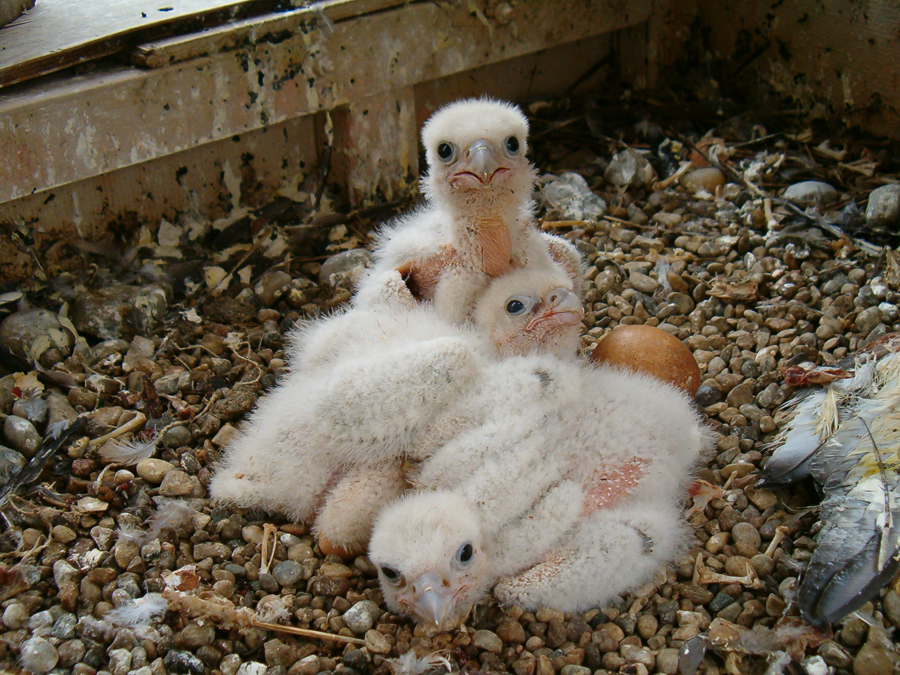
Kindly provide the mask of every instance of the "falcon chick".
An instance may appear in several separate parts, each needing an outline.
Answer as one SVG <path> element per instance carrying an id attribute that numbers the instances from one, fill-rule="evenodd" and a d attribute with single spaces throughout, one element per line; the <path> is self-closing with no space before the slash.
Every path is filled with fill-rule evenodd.
<path id="1" fill-rule="evenodd" d="M 364 297 L 373 293 L 365 287 L 379 283 L 379 271 L 399 269 L 413 294 L 419 300 L 433 300 L 439 312 L 458 324 L 468 318 L 478 292 L 491 280 L 514 268 L 531 267 L 547 269 L 559 265 L 571 278 L 579 297 L 581 292 L 582 275 L 580 254 L 567 240 L 538 232 L 533 224 L 532 199 L 535 171 L 526 157 L 528 121 L 518 108 L 510 104 L 483 98 L 458 101 L 438 110 L 423 127 L 422 138 L 429 170 L 422 183 L 427 205 L 381 230 L 376 246 L 374 275 L 362 281 L 360 291 Z"/>
<path id="2" fill-rule="evenodd" d="M 693 465 L 708 439 L 685 395 L 654 378 L 585 365 L 548 356 L 513 357 L 491 365 L 487 383 L 474 402 L 490 410 L 482 423 L 466 430 L 423 462 L 412 480 L 419 491 L 398 500 L 380 513 L 373 530 L 368 555 L 377 566 L 387 606 L 443 630 L 456 626 L 491 588 L 502 602 L 532 610 L 545 605 L 576 612 L 600 604 L 645 581 L 683 548 L 685 533 L 679 502 Z"/>
<path id="3" fill-rule="evenodd" d="M 806 372 L 787 372 L 799 380 L 798 384 L 825 384 L 824 389 L 806 388 L 788 405 L 794 413 L 776 441 L 777 446 L 765 466 L 761 485 L 787 484 L 811 475 L 824 493 L 819 515 L 824 525 L 815 537 L 817 544 L 799 588 L 798 603 L 802 618 L 815 625 L 837 621 L 875 597 L 900 569 L 900 452 L 898 448 L 900 413 L 900 334 L 889 334 L 842 362 L 839 368 L 819 368 Z"/>
<path id="4" fill-rule="evenodd" d="M 327 319 L 311 322 L 294 330 L 288 352 L 291 369 L 285 381 L 260 401 L 240 436 L 229 446 L 210 486 L 214 499 L 286 513 L 294 519 L 308 521 L 315 516 L 317 533 L 349 551 L 365 545 L 378 508 L 407 488 L 401 466 L 406 459 L 421 459 L 481 417 L 483 406 L 472 407 L 472 395 L 483 387 L 483 372 L 499 354 L 523 354 L 544 349 L 571 360 L 579 342 L 581 310 L 569 277 L 557 268 L 556 274 L 540 274 L 531 269 L 515 271 L 493 282 L 479 304 L 476 326 L 455 326 L 438 316 L 432 306 L 401 298 L 407 291 L 395 270 L 385 273 L 398 284 L 396 305 L 357 306 Z"/>

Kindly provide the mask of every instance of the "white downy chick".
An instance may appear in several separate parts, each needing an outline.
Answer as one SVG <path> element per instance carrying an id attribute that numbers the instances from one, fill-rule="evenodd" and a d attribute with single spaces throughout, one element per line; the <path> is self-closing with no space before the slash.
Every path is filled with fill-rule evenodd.
<path id="1" fill-rule="evenodd" d="M 483 370 L 501 347 L 510 353 L 528 353 L 541 347 L 536 340 L 543 336 L 550 350 L 572 359 L 580 330 L 580 304 L 575 301 L 570 279 L 560 272 L 542 277 L 531 270 L 517 270 L 495 282 L 500 294 L 484 296 L 495 310 L 484 313 L 484 327 L 457 327 L 438 316 L 430 305 L 403 302 L 356 308 L 296 329 L 289 350 L 291 369 L 286 380 L 260 402 L 239 437 L 229 446 L 209 488 L 214 499 L 284 513 L 296 519 L 308 521 L 321 509 L 316 529 L 333 541 L 350 547 L 364 543 L 378 507 L 405 487 L 378 475 L 408 458 L 421 459 L 479 419 L 483 410 L 470 404 L 474 393 L 480 389 Z M 493 317 L 504 312 L 513 297 L 544 297 L 548 298 L 513 320 Z M 517 351 L 513 327 L 517 321 L 523 328 Z M 373 475 L 366 477 L 353 467 L 375 468 Z M 400 280 L 395 270 L 387 273 Z"/>
<path id="2" fill-rule="evenodd" d="M 445 410 L 462 398 L 472 379 L 477 378 L 481 365 L 480 344 L 471 329 L 453 327 L 424 306 L 388 313 L 374 309 L 354 309 L 298 329 L 293 337 L 291 370 L 283 383 L 261 399 L 237 438 L 229 445 L 213 477 L 209 492 L 214 499 L 242 506 L 280 512 L 300 521 L 310 521 L 322 504 L 324 492 L 341 478 L 347 465 L 337 450 L 362 438 L 377 450 L 381 427 L 390 427 L 399 452 L 416 442 L 423 430 L 431 427 L 431 410 Z M 344 410 L 323 418 L 322 406 L 339 397 Z M 350 419 L 373 420 L 366 435 L 355 433 Z"/>
<path id="3" fill-rule="evenodd" d="M 571 278 L 560 269 L 550 270 L 527 268 L 511 272 L 495 280 L 478 299 L 474 315 L 476 329 L 483 335 L 487 336 L 500 356 L 509 356 L 542 353 L 554 354 L 562 358 L 570 358 L 575 355 L 580 344 L 580 324 L 584 313 L 582 304 L 572 284 Z"/>
<path id="4" fill-rule="evenodd" d="M 452 440 L 422 464 L 414 481 L 419 490 L 382 511 L 373 530 L 369 556 L 378 567 L 385 599 L 392 610 L 408 614 L 443 630 L 462 621 L 472 606 L 492 587 L 501 601 L 531 610 L 545 605 L 576 612 L 600 604 L 645 581 L 683 548 L 685 531 L 678 504 L 697 457 L 708 440 L 689 401 L 681 392 L 652 378 L 579 364 L 546 356 L 507 359 L 491 365 L 488 382 L 477 404 L 490 407 L 491 418 Z M 435 515 L 435 503 L 448 505 Z"/>
<path id="5" fill-rule="evenodd" d="M 476 296 L 491 280 L 504 274 L 512 268 L 561 266 L 570 276 L 580 298 L 582 278 L 580 254 L 567 240 L 540 233 L 533 225 L 532 194 L 535 177 L 534 169 L 526 157 L 528 122 L 517 106 L 488 99 L 470 99 L 455 102 L 437 111 L 424 126 L 422 136 L 429 171 L 422 181 L 427 205 L 381 229 L 375 251 L 376 263 L 373 274 L 361 283 L 360 296 L 373 295 L 366 288 L 380 281 L 379 273 L 389 269 L 399 269 L 417 300 L 433 300 L 439 312 L 455 323 L 463 322 L 472 310 Z"/>

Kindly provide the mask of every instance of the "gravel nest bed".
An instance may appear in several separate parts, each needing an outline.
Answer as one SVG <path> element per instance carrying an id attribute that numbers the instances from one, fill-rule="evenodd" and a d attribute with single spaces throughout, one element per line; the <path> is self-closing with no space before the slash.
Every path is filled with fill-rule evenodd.
<path id="1" fill-rule="evenodd" d="M 433 635 L 384 609 L 375 569 L 364 555 L 349 561 L 322 555 L 308 528 L 267 514 L 213 505 L 206 496 L 212 465 L 242 419 L 284 370 L 283 337 L 298 318 L 318 315 L 344 304 L 369 255 L 364 251 L 372 225 L 409 204 L 352 213 L 334 212 L 327 204 L 277 199 L 233 224 L 218 223 L 200 237 L 169 223 L 149 231 L 121 257 L 85 253 L 85 271 L 33 279 L 1 297 L 7 317 L 0 330 L 6 374 L 0 380 L 5 447 L 0 448 L 0 482 L 5 483 L 65 421 L 89 410 L 87 424 L 50 458 L 41 475 L 8 498 L 0 544 L 0 666 L 42 673 L 289 675 L 438 672 L 446 668 L 527 675 L 678 672 L 679 650 L 690 639 L 705 634 L 710 645 L 697 673 L 764 673 L 784 651 L 776 672 L 891 674 L 896 657 L 888 637 L 900 621 L 900 598 L 894 589 L 827 631 L 781 639 L 800 575 L 814 547 L 816 492 L 807 484 L 773 491 L 754 487 L 766 447 L 785 420 L 779 406 L 793 393 L 780 374 L 786 365 L 835 362 L 885 332 L 900 330 L 897 259 L 889 246 L 899 213 L 889 211 L 897 155 L 877 143 L 766 130 L 747 115 L 725 122 L 704 138 L 697 124 L 682 136 L 649 123 L 598 133 L 588 112 L 576 107 L 533 107 L 536 161 L 544 175 L 537 198 L 542 226 L 574 241 L 588 261 L 583 344 L 585 353 L 610 329 L 623 324 L 656 324 L 685 342 L 700 366 L 704 381 L 695 399 L 719 438 L 697 475 L 711 486 L 690 500 L 695 537 L 690 552 L 621 603 L 576 615 L 498 607 L 492 599 L 478 606 L 462 631 Z M 173 607 L 145 625 L 131 625 L 113 610 L 165 589 L 175 569 L 180 590 L 220 600 L 223 613 L 249 608 L 259 620 L 358 639 L 353 643 L 308 638 L 227 620 L 190 607 Z M 763 649 L 715 632 L 714 618 L 761 631 Z M 679 159 L 694 159 L 669 185 Z"/>

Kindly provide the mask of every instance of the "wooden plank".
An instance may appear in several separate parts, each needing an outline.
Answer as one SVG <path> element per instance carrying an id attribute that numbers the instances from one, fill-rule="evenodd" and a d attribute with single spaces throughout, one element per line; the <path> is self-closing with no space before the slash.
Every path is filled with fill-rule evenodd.
<path id="1" fill-rule="evenodd" d="M 275 0 L 104 0 L 100 2 L 73 2 L 69 0 L 40 0 L 32 10 L 0 29 L 0 87 L 12 84 L 89 60 L 114 54 L 138 39 L 147 40 L 175 31 L 194 31 L 210 22 L 216 23 L 253 12 L 268 11 L 276 5 Z"/>
<path id="2" fill-rule="evenodd" d="M 0 202 L 148 160 L 321 110 L 331 110 L 376 95 L 646 21 L 652 0 L 521 0 L 503 21 L 471 15 L 468 2 L 414 3 L 337 23 L 329 30 L 298 31 L 280 41 L 262 42 L 163 68 L 144 70 L 115 67 L 60 82 L 39 81 L 0 97 Z"/>
<path id="3" fill-rule="evenodd" d="M 720 55 L 725 65 L 729 62 L 733 73 L 728 84 L 739 80 L 742 95 L 750 97 L 759 105 L 801 107 L 811 110 L 815 116 L 850 127 L 858 125 L 870 132 L 900 139 L 900 71 L 898 67 L 898 31 L 900 27 L 900 4 L 895 0 L 868 0 L 864 2 L 804 0 L 760 4 L 741 0 L 705 0 L 694 7 L 698 27 L 709 28 L 709 51 Z M 670 35 L 683 55 L 684 31 L 679 35 Z"/>
<path id="4" fill-rule="evenodd" d="M 334 135 L 333 179 L 346 189 L 350 203 L 360 206 L 392 200 L 406 194 L 418 178 L 418 128 L 413 87 L 407 86 L 353 102 L 333 113 Z"/>
<path id="5" fill-rule="evenodd" d="M 173 37 L 138 45 L 131 52 L 131 62 L 144 67 L 156 68 L 198 57 L 234 49 L 243 45 L 273 36 L 283 36 L 300 29 L 306 24 L 314 25 L 319 22 L 338 22 L 410 3 L 410 0 L 332 0 L 328 2 L 319 2 L 312 6 L 285 12 L 269 14 L 206 29 L 198 33 Z"/>
<path id="6" fill-rule="evenodd" d="M 321 180 L 319 153 L 327 139 L 325 113 L 315 113 L 196 147 L 160 158 L 68 184 L 0 204 L 0 224 L 17 225 L 23 236 L 18 242 L 0 226 L 0 279 L 24 279 L 38 272 L 37 259 L 50 276 L 79 264 L 72 242 L 87 241 L 131 242 L 156 237 L 161 219 L 184 226 L 194 236 L 211 224 L 214 229 L 232 222 L 276 193 L 310 204 Z M 553 100 L 567 95 L 587 70 L 608 56 L 612 37 L 604 34 L 418 84 L 413 87 L 417 121 L 409 126 L 407 147 L 415 147 L 415 136 L 424 120 L 438 107 L 456 98 L 486 94 L 520 102 L 531 98 Z M 368 180 L 377 186 L 379 175 L 377 163 L 374 172 L 369 166 L 378 160 L 370 155 L 368 161 L 349 143 L 342 143 L 342 116 L 348 115 L 350 105 L 331 112 L 334 131 L 330 178 L 343 195 L 351 182 L 359 185 Z M 407 179 L 415 156 L 404 160 L 402 153 L 382 145 L 374 154 L 385 156 L 389 162 L 410 162 L 398 173 Z M 386 163 L 379 177 L 391 189 L 403 189 Z M 579 85 L 576 92 L 610 76 L 610 72 L 600 68 L 592 78 Z M 124 244 L 110 244 L 115 255 L 123 250 Z M 145 226 L 149 231 L 142 236 L 134 234 Z M 34 241 L 31 250 L 22 245 L 23 241 Z M 363 203 L 375 192 L 362 196 Z"/>

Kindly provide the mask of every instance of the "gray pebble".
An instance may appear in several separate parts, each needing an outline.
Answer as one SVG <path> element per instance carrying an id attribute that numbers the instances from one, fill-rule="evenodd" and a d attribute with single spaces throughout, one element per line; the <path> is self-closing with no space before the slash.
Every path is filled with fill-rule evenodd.
<path id="1" fill-rule="evenodd" d="M 213 626 L 208 623 L 200 624 L 196 622 L 191 622 L 185 626 L 176 638 L 176 644 L 179 648 L 192 651 L 196 651 L 199 647 L 211 644 L 215 638 L 215 630 Z"/>
<path id="2" fill-rule="evenodd" d="M 258 579 L 261 588 L 270 593 L 276 593 L 279 591 L 280 587 L 279 583 L 271 573 L 265 572 L 260 572 Z"/>
<path id="3" fill-rule="evenodd" d="M 194 486 L 193 482 L 188 474 L 178 469 L 174 469 L 166 473 L 162 481 L 160 488 L 160 494 L 169 497 L 184 496 L 190 494 Z"/>
<path id="4" fill-rule="evenodd" d="M 22 627 L 27 621 L 29 617 L 28 611 L 24 604 L 17 602 L 13 602 L 3 611 L 2 618 L 3 625 L 12 630 L 16 630 Z"/>
<path id="5" fill-rule="evenodd" d="M 762 408 L 768 410 L 772 410 L 780 406 L 785 401 L 785 395 L 779 386 L 773 382 L 768 385 L 757 395 L 756 400 L 757 404 Z"/>
<path id="6" fill-rule="evenodd" d="M 21 417 L 10 415 L 5 420 L 3 429 L 6 440 L 10 447 L 18 451 L 26 457 L 29 458 L 33 457 L 40 445 L 42 440 L 40 435 L 32 424 L 27 420 Z"/>
<path id="7" fill-rule="evenodd" d="M 13 405 L 12 414 L 24 418 L 37 427 L 42 426 L 46 421 L 48 416 L 49 408 L 47 401 L 39 397 L 31 398 L 19 398 Z"/>
<path id="8" fill-rule="evenodd" d="M 55 391 L 51 391 L 47 396 L 46 400 L 48 408 L 48 413 L 47 422 L 48 426 L 52 426 L 64 421 L 72 421 L 78 415 L 65 396 Z"/>
<path id="9" fill-rule="evenodd" d="M 48 611 L 35 612 L 29 619 L 28 624 L 29 629 L 34 633 L 41 634 L 46 634 L 52 626 L 54 622 L 54 616 Z"/>
<path id="10" fill-rule="evenodd" d="M 573 664 L 569 664 L 562 667 L 560 671 L 560 675 L 591 675 L 591 670 L 583 666 Z"/>
<path id="11" fill-rule="evenodd" d="M 896 223 L 900 218 L 900 185 L 895 184 L 882 186 L 872 191 L 869 196 L 866 211 L 866 220 L 869 225 L 888 225 Z"/>
<path id="12" fill-rule="evenodd" d="M 732 527 L 731 532 L 734 539 L 734 544 L 738 554 L 751 559 L 758 551 L 761 542 L 761 538 L 757 529 L 747 522 L 738 522 Z"/>
<path id="13" fill-rule="evenodd" d="M 717 613 L 729 605 L 735 602 L 735 598 L 723 592 L 719 592 L 709 604 L 708 607 L 710 612 Z"/>
<path id="14" fill-rule="evenodd" d="M 878 306 L 872 306 L 863 310 L 858 314 L 855 323 L 856 330 L 864 335 L 868 335 L 882 320 L 882 313 Z"/>
<path id="15" fill-rule="evenodd" d="M 189 673 L 192 675 L 203 675 L 204 671 L 204 665 L 198 658 L 189 652 L 178 650 L 170 650 L 163 659 L 163 664 L 170 673 Z"/>
<path id="16" fill-rule="evenodd" d="M 697 404 L 703 407 L 708 407 L 721 401 L 724 397 L 721 390 L 712 386 L 703 384 L 699 387 L 695 396 L 695 400 Z"/>
<path id="17" fill-rule="evenodd" d="M 130 651 L 126 649 L 117 649 L 109 651 L 109 669 L 112 675 L 127 675 L 131 668 L 132 655 Z"/>
<path id="18" fill-rule="evenodd" d="M 281 270 L 273 270 L 263 275 L 254 288 L 255 292 L 260 297 L 265 307 L 271 307 L 284 293 L 290 286 L 292 279 L 289 274 Z"/>
<path id="19" fill-rule="evenodd" d="M 479 630 L 474 633 L 472 640 L 472 644 L 478 648 L 498 655 L 502 651 L 503 644 L 499 637 L 492 631 L 484 630 Z"/>
<path id="20" fill-rule="evenodd" d="M 237 671 L 237 675 L 265 675 L 267 668 L 266 664 L 253 661 L 241 664 Z"/>
<path id="21" fill-rule="evenodd" d="M 156 485 L 162 482 L 166 475 L 175 468 L 173 464 L 164 460 L 155 458 L 147 458 L 137 463 L 135 470 L 140 477 L 149 483 Z"/>
<path id="22" fill-rule="evenodd" d="M 47 673 L 55 667 L 59 659 L 57 650 L 51 643 L 40 637 L 32 637 L 22 643 L 20 647 L 19 664 L 25 669 L 40 674 Z"/>
<path id="23" fill-rule="evenodd" d="M 825 661 L 830 666 L 847 670 L 851 670 L 853 665 L 853 658 L 846 650 L 833 640 L 826 640 L 819 648 L 818 653 Z"/>
<path id="24" fill-rule="evenodd" d="M 74 614 L 66 613 L 57 618 L 52 627 L 50 633 L 52 636 L 60 639 L 69 639 L 75 636 L 75 628 L 77 623 L 77 619 Z"/>
<path id="25" fill-rule="evenodd" d="M 789 186 L 782 195 L 784 199 L 786 199 L 802 207 L 827 204 L 834 202 L 839 198 L 838 192 L 830 185 L 826 183 L 818 181 L 805 181 Z"/>
<path id="26" fill-rule="evenodd" d="M 272 575 L 280 586 L 294 587 L 303 577 L 303 567 L 298 563 L 292 560 L 285 560 L 276 564 L 272 571 Z"/>
<path id="27" fill-rule="evenodd" d="M 651 295 L 655 292 L 659 285 L 657 281 L 651 277 L 640 272 L 632 271 L 629 276 L 629 282 L 632 287 L 633 288 L 643 293 Z"/>
<path id="28" fill-rule="evenodd" d="M 381 616 L 382 612 L 376 603 L 368 600 L 358 602 L 345 612 L 342 617 L 345 624 L 352 632 L 358 635 L 363 635 L 373 627 L 377 619 Z"/>
<path id="29" fill-rule="evenodd" d="M 368 651 L 375 654 L 388 654 L 392 647 L 386 636 L 376 630 L 368 630 L 365 635 L 365 645 Z"/>
<path id="30" fill-rule="evenodd" d="M 355 285 L 371 261 L 372 254 L 364 249 L 354 249 L 349 251 L 342 252 L 332 256 L 323 263 L 319 272 L 319 283 L 335 286 L 340 285 L 346 287 Z"/>
<path id="31" fill-rule="evenodd" d="M 45 309 L 28 309 L 13 313 L 0 324 L 0 342 L 18 357 L 29 361 L 33 358 L 39 358 L 47 349 L 55 348 L 64 357 L 69 355 L 74 342 L 74 336 L 70 330 L 62 326 L 57 315 Z"/>

